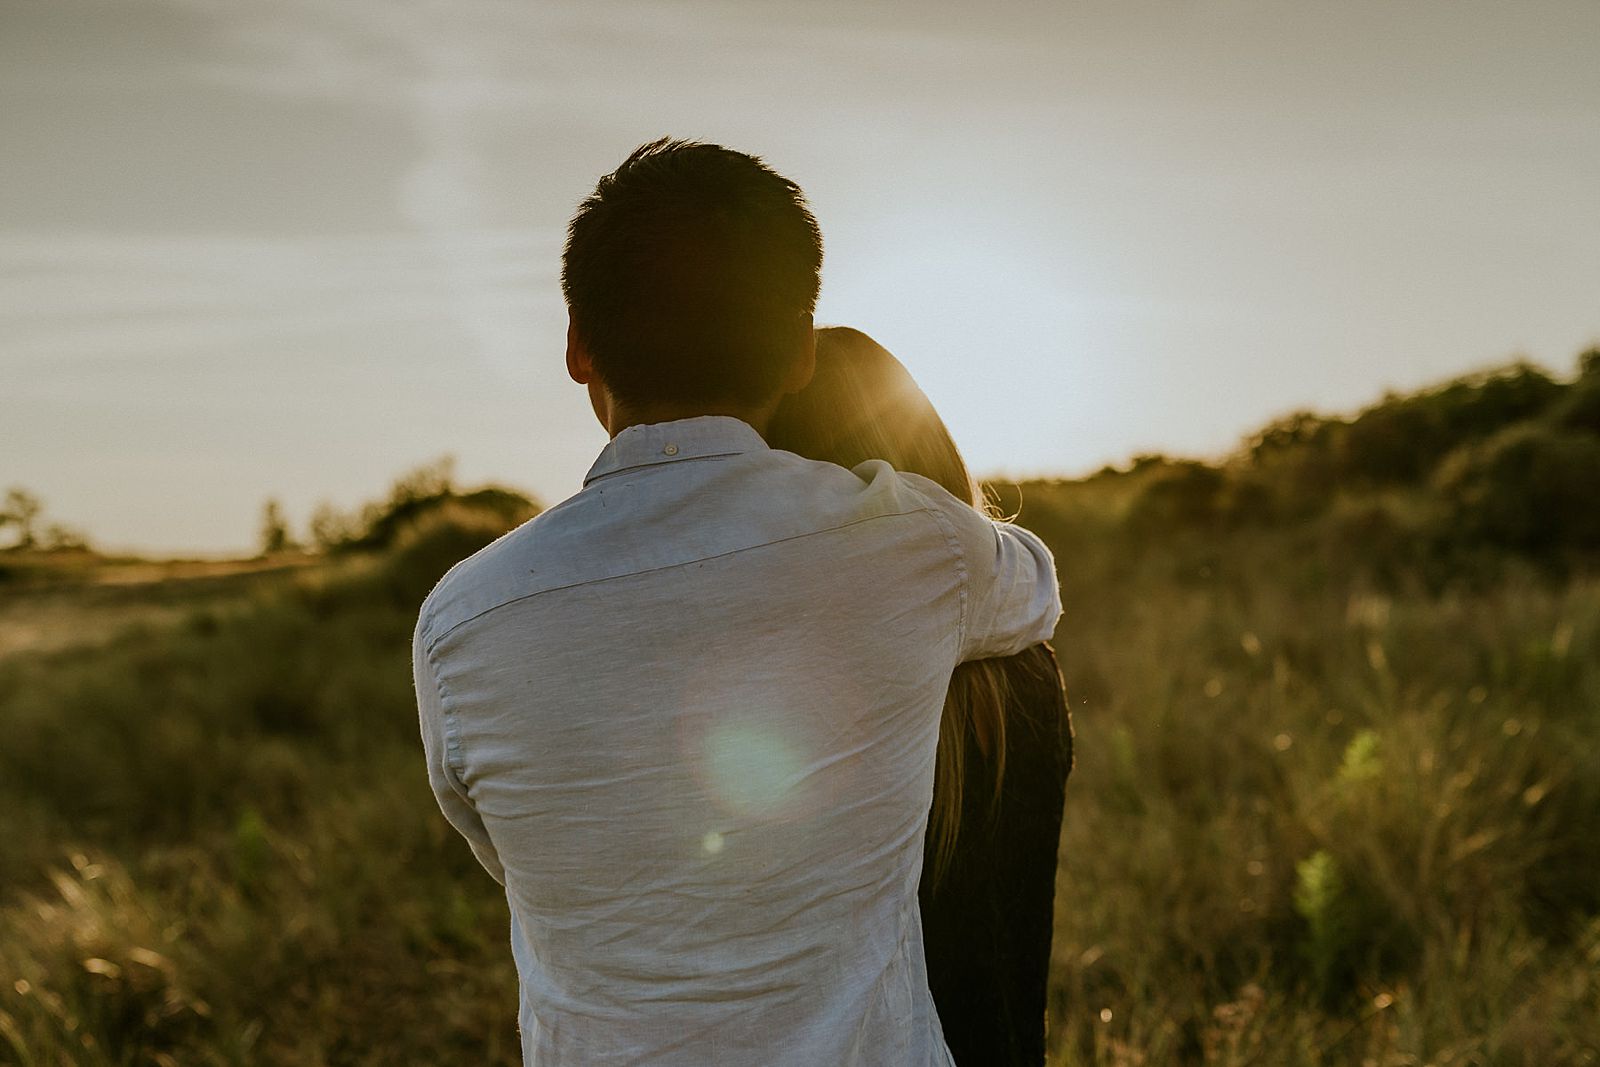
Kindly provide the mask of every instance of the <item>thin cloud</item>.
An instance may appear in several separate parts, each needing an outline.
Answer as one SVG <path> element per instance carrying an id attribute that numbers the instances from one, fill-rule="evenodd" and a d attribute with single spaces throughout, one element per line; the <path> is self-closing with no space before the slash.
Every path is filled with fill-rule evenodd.
<path id="1" fill-rule="evenodd" d="M 262 238 L 160 235 L 138 236 L 59 236 L 0 234 L 0 325 L 7 339 L 6 363 L 15 371 L 64 371 L 61 360 L 134 362 L 149 356 L 188 353 L 219 355 L 245 342 L 310 336 L 355 325 L 440 317 L 436 299 L 442 281 L 432 238 L 424 234 L 363 237 Z M 540 266 L 533 250 L 549 242 L 552 234 L 501 230 L 459 235 L 460 246 L 469 268 L 460 276 L 499 322 L 517 322 L 524 332 L 540 311 L 539 291 L 554 287 L 553 267 Z"/>

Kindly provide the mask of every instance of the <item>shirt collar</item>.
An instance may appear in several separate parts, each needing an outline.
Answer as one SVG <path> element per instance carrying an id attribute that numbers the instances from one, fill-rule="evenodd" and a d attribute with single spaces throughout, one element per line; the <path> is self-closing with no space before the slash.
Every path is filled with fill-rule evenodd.
<path id="1" fill-rule="evenodd" d="M 728 416 L 709 415 L 666 422 L 631 426 L 622 431 L 606 445 L 584 479 L 584 485 L 604 476 L 626 470 L 687 460 L 740 454 L 760 450 L 767 450 L 769 446 L 753 427 L 739 419 Z"/>

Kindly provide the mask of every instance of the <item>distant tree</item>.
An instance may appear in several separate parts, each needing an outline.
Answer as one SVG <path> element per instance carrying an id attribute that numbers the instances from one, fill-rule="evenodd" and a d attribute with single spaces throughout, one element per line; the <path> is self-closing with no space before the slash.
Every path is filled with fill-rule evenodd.
<path id="1" fill-rule="evenodd" d="M 43 503 L 37 496 L 19 487 L 12 487 L 7 492 L 0 510 L 0 529 L 14 526 L 16 534 L 15 548 L 26 549 L 34 547 L 37 543 L 35 525 L 43 509 Z"/>
<path id="2" fill-rule="evenodd" d="M 1526 423 L 1509 428 L 1486 441 L 1460 449 L 1442 465 L 1435 482 L 1448 514 L 1449 536 L 1536 555 L 1565 549 L 1600 550 L 1600 439 L 1540 423 Z"/>
<path id="3" fill-rule="evenodd" d="M 444 511 L 459 514 L 466 512 L 488 516 L 504 531 L 534 516 L 540 509 L 538 503 L 517 491 L 491 485 L 464 492 L 455 489 L 454 458 L 447 456 L 408 471 L 394 481 L 383 499 L 366 503 L 354 511 L 343 511 L 326 502 L 319 505 L 311 517 L 310 537 L 320 551 L 331 553 L 391 549 L 415 528 Z"/>
<path id="4" fill-rule="evenodd" d="M 51 523 L 45 531 L 42 543 L 45 548 L 52 551 L 82 550 L 89 548 L 87 536 L 81 530 L 58 523 Z"/>
<path id="5" fill-rule="evenodd" d="M 1440 421 L 1455 440 L 1486 437 L 1512 424 L 1540 416 L 1561 398 L 1567 387 L 1554 381 L 1540 369 L 1525 362 L 1520 362 L 1456 380 L 1430 395 L 1440 411 Z"/>
<path id="6" fill-rule="evenodd" d="M 1568 387 L 1556 382 L 1538 368 L 1521 362 L 1455 379 L 1435 389 L 1409 395 L 1388 394 L 1381 403 L 1365 410 L 1352 422 L 1339 440 L 1341 473 L 1350 481 L 1370 485 L 1417 484 L 1429 477 L 1445 456 L 1466 442 L 1483 440 L 1509 426 L 1542 416 L 1559 402 Z"/>
<path id="7" fill-rule="evenodd" d="M 415 468 L 403 474 L 393 482 L 390 489 L 389 499 L 390 507 L 421 500 L 430 500 L 453 493 L 456 459 L 449 454 Z"/>
<path id="8" fill-rule="evenodd" d="M 1260 461 L 1269 458 L 1277 453 L 1325 446 L 1333 428 L 1341 424 L 1339 420 L 1329 419 L 1310 411 L 1300 410 L 1275 420 L 1246 440 L 1246 448 L 1253 459 Z"/>
<path id="9" fill-rule="evenodd" d="M 1554 412 L 1557 421 L 1570 428 L 1600 436 L 1600 346 L 1581 354 L 1579 362 L 1579 376 Z"/>
<path id="10" fill-rule="evenodd" d="M 276 498 L 270 498 L 264 503 L 260 531 L 260 546 L 262 555 L 271 555 L 281 553 L 297 547 L 294 543 L 280 503 Z"/>
<path id="11" fill-rule="evenodd" d="M 1165 463 L 1140 490 L 1131 503 L 1125 519 L 1126 527 L 1136 533 L 1154 536 L 1181 527 L 1208 527 L 1220 519 L 1223 494 L 1227 484 L 1226 475 L 1217 468 L 1197 461 L 1181 460 Z"/>
<path id="12" fill-rule="evenodd" d="M 1294 516 L 1305 518 L 1324 511 L 1333 498 L 1333 489 L 1339 478 L 1339 459 L 1347 426 L 1346 421 L 1302 410 L 1277 419 L 1244 441 L 1244 454 L 1250 474 L 1234 485 L 1229 510 L 1244 520 Z"/>
<path id="13" fill-rule="evenodd" d="M 341 547 L 361 549 L 381 548 L 392 544 L 396 536 L 419 516 L 454 498 L 454 458 L 447 455 L 404 473 L 392 483 L 386 501 L 368 503 L 361 510 L 354 533 Z"/>
<path id="14" fill-rule="evenodd" d="M 326 552 L 338 550 L 359 537 L 358 520 L 325 501 L 317 505 L 312 514 L 309 525 L 309 531 L 312 542 L 319 551 Z"/>
<path id="15" fill-rule="evenodd" d="M 1339 440 L 1341 474 L 1357 483 L 1380 484 L 1415 483 L 1429 471 L 1438 457 L 1441 443 L 1448 447 L 1448 435 L 1438 417 L 1439 411 L 1420 396 L 1403 396 L 1391 393 L 1379 404 L 1367 409 L 1352 421 Z"/>

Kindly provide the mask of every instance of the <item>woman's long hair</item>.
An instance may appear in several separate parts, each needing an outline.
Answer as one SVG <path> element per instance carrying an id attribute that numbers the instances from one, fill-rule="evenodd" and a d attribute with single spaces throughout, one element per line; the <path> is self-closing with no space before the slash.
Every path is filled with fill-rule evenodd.
<path id="1" fill-rule="evenodd" d="M 827 327 L 816 330 L 816 373 L 806 389 L 783 400 L 766 434 L 772 447 L 851 468 L 868 459 L 883 459 L 897 470 L 927 477 L 975 508 L 990 511 L 940 416 L 907 371 L 893 355 L 862 332 L 846 327 Z M 1007 676 L 999 661 L 981 660 L 960 664 L 952 676 L 941 718 L 930 823 L 931 863 L 935 881 L 946 871 L 956 844 L 966 775 L 965 742 L 970 734 L 993 765 L 993 791 L 997 798 L 1004 772 Z"/>

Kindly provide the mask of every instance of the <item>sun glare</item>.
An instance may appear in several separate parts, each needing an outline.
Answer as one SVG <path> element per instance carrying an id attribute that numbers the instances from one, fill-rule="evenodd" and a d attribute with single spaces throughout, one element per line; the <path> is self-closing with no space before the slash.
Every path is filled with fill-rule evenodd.
<path id="1" fill-rule="evenodd" d="M 707 735 L 704 752 L 708 786 L 718 802 L 737 815 L 764 816 L 777 813 L 789 797 L 801 774 L 803 762 L 793 743 L 768 725 L 753 723 L 720 724 Z M 721 834 L 707 836 L 705 843 L 707 853 L 720 850 Z M 714 836 L 718 847 L 711 847 Z"/>
<path id="2" fill-rule="evenodd" d="M 1085 450 L 1071 428 L 1083 425 L 1091 413 L 1073 410 L 1088 391 L 1070 388 L 1099 328 L 1091 303 L 1077 298 L 1072 288 L 1067 253 L 1049 253 L 1005 238 L 998 223 L 992 232 L 948 231 L 926 224 L 932 215 L 865 234 L 848 230 L 834 234 L 818 314 L 820 323 L 855 326 L 873 336 L 905 364 L 943 416 L 975 471 L 1015 467 L 1017 454 L 1036 450 L 1040 443 L 1022 438 L 1044 436 L 1053 454 Z M 1060 417 L 1018 425 L 1016 392 L 1020 384 L 1060 396 Z"/>

